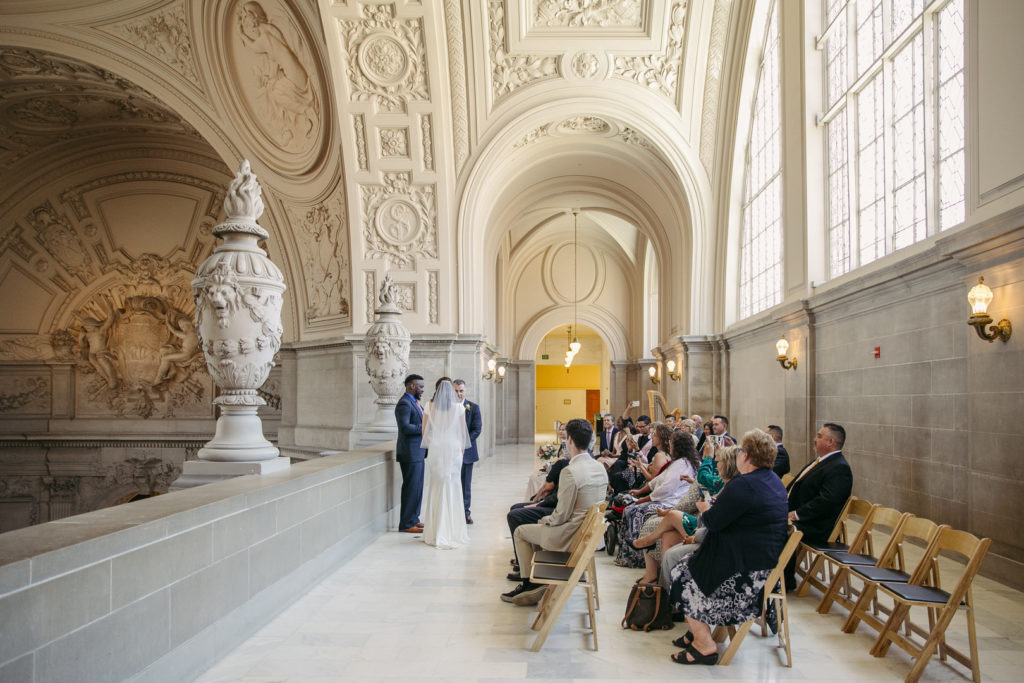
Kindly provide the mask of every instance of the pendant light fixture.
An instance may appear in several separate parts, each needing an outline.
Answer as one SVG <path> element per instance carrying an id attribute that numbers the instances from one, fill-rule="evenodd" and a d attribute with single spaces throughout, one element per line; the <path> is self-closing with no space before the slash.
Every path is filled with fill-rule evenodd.
<path id="1" fill-rule="evenodd" d="M 573 242 L 573 323 L 567 331 L 568 349 L 566 353 L 565 364 L 567 374 L 574 359 L 581 349 L 581 344 L 578 339 L 578 327 L 577 314 L 578 310 L 577 273 L 578 260 L 577 256 L 578 248 L 578 210 L 573 210 L 574 223 Z"/>

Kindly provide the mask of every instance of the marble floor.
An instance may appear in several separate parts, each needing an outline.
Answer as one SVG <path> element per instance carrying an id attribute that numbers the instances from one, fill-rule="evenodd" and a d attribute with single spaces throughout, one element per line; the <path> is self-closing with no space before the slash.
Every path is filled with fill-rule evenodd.
<path id="1" fill-rule="evenodd" d="M 682 677 L 745 681 L 792 680 L 901 681 L 910 670 L 910 657 L 893 647 L 886 658 L 876 659 L 867 652 L 874 639 L 867 626 L 848 636 L 839 630 L 844 617 L 836 607 L 826 616 L 814 612 L 820 596 L 812 590 L 808 597 L 790 599 L 794 666 L 783 668 L 774 638 L 762 639 L 750 633 L 729 667 L 680 667 L 669 660 L 672 639 L 683 634 L 682 628 L 648 634 L 621 629 L 620 624 L 630 586 L 641 571 L 615 567 L 606 553 L 600 552 L 598 573 L 602 608 L 598 614 L 599 651 L 594 653 L 586 624 L 582 590 L 572 597 L 541 653 L 531 653 L 533 609 L 505 604 L 497 597 L 514 586 L 505 579 L 512 551 L 504 512 L 521 496 L 534 461 L 530 446 L 507 446 L 476 466 L 471 546 L 446 552 L 424 545 L 419 536 L 387 532 L 198 679 L 201 683 L 294 681 L 303 682 L 433 679 L 458 681 L 539 680 L 676 680 Z M 982 673 L 986 680 L 1021 680 L 1024 666 L 1024 594 L 981 577 L 974 583 Z M 923 680 L 970 680 L 970 672 L 957 664 L 931 661 Z M 953 645 L 966 643 L 963 618 L 948 631 Z"/>

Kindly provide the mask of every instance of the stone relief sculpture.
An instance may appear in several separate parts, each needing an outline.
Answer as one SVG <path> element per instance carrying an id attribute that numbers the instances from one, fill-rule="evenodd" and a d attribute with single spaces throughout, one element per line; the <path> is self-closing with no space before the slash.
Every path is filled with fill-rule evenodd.
<path id="1" fill-rule="evenodd" d="M 402 382 L 408 371 L 408 360 L 411 341 L 411 336 L 399 319 L 402 312 L 401 301 L 403 296 L 402 287 L 393 281 L 390 275 L 386 273 L 377 298 L 376 321 L 369 328 L 364 341 L 366 354 L 365 367 L 372 387 L 378 398 L 373 402 L 378 406 L 375 418 L 367 431 L 377 433 L 393 433 L 397 431 L 393 413 L 394 408 L 404 389 Z"/>
<path id="2" fill-rule="evenodd" d="M 343 49 L 347 55 L 350 96 L 353 101 L 373 101 L 382 112 L 405 112 L 409 101 L 428 101 L 430 97 L 427 81 L 426 59 L 420 19 L 397 20 L 394 4 L 368 5 L 362 7 L 362 19 L 358 21 L 338 21 L 338 27 Z"/>
<path id="3" fill-rule="evenodd" d="M 46 337 L 36 336 L 6 338 L 0 341 L 0 360 L 52 360 L 55 356 L 55 351 L 50 340 Z"/>
<path id="4" fill-rule="evenodd" d="M 32 377 L 17 377 L 0 379 L 0 413 L 18 411 L 24 408 L 29 408 L 31 412 L 48 412 L 49 407 L 50 389 L 48 380 L 40 375 Z"/>
<path id="5" fill-rule="evenodd" d="M 536 0 L 535 24 L 542 26 L 587 27 L 593 26 L 604 27 L 640 27 L 643 16 L 642 11 L 644 3 L 640 0 Z"/>
<path id="6" fill-rule="evenodd" d="M 364 237 L 365 245 L 364 258 L 382 258 L 400 267 L 410 267 L 416 257 L 437 258 L 438 250 L 434 186 L 412 186 L 409 173 L 385 173 L 383 185 L 361 185 L 364 214 Z"/>
<path id="7" fill-rule="evenodd" d="M 613 71 L 615 76 L 633 81 L 667 97 L 674 97 L 681 64 L 687 12 L 686 2 L 676 0 L 672 8 L 668 29 L 668 39 L 664 53 L 639 56 L 622 56 L 614 58 Z"/>
<path id="8" fill-rule="evenodd" d="M 593 135 L 616 140 L 639 147 L 650 153 L 656 153 L 657 147 L 643 134 L 618 122 L 591 115 L 582 114 L 564 119 L 560 121 L 544 124 L 530 131 L 514 144 L 514 149 L 520 149 L 546 137 L 555 137 L 571 135 Z"/>
<path id="9" fill-rule="evenodd" d="M 439 271 L 428 271 L 428 318 L 430 323 L 435 324 L 439 323 L 439 298 L 438 289 Z"/>
<path id="10" fill-rule="evenodd" d="M 214 437 L 198 454 L 200 459 L 218 461 L 262 461 L 276 458 L 279 452 L 263 436 L 257 407 L 266 403 L 257 390 L 267 379 L 281 344 L 281 311 L 285 286 L 281 272 L 258 245 L 258 241 L 269 239 L 269 234 L 256 222 L 264 209 L 260 186 L 247 160 L 243 160 L 225 198 L 224 205 L 227 218 L 212 231 L 224 240 L 199 267 L 191 285 L 194 298 L 196 326 L 207 369 L 222 392 L 213 402 L 222 408 Z"/>
<path id="11" fill-rule="evenodd" d="M 571 63 L 571 71 L 579 78 L 586 79 L 593 78 L 597 75 L 601 65 L 600 61 L 596 55 L 587 51 L 582 51 L 573 56 Z"/>
<path id="12" fill-rule="evenodd" d="M 199 340 L 193 324 L 189 317 L 181 315 L 175 318 L 173 322 L 169 315 L 165 321 L 171 334 L 180 339 L 180 344 L 176 346 L 172 344 L 163 345 L 160 350 L 160 362 L 153 381 L 153 385 L 160 385 L 171 380 L 184 370 L 195 356 L 199 346 Z"/>
<path id="13" fill-rule="evenodd" d="M 510 54 L 505 41 L 506 37 L 504 0 L 489 0 L 489 48 L 492 82 L 492 90 L 496 99 L 532 82 L 557 76 L 557 57 L 516 54 Z"/>
<path id="14" fill-rule="evenodd" d="M 79 339 L 84 357 L 110 389 L 116 391 L 121 383 L 112 361 L 114 357 L 109 347 L 109 332 L 118 319 L 118 315 L 108 297 L 101 297 L 101 303 L 106 314 L 101 318 L 89 316 L 82 318 L 80 335 Z"/>
<path id="15" fill-rule="evenodd" d="M 136 20 L 109 26 L 106 30 L 123 39 L 164 63 L 170 66 L 196 86 L 200 83 L 197 69 L 195 65 L 191 34 L 185 14 L 184 3 L 177 3 Z"/>
<path id="16" fill-rule="evenodd" d="M 307 298 L 306 323 L 350 314 L 350 276 L 347 233 L 345 219 L 344 202 L 339 192 L 333 198 L 308 210 L 303 216 L 297 218 L 292 222 L 300 226 L 307 239 L 299 240 L 299 247 L 304 268 Z"/>
<path id="17" fill-rule="evenodd" d="M 77 233 L 68 220 L 57 212 L 48 201 L 31 211 L 27 217 L 28 222 L 36 229 L 37 240 L 67 272 L 87 282 L 94 273 L 93 262 Z"/>

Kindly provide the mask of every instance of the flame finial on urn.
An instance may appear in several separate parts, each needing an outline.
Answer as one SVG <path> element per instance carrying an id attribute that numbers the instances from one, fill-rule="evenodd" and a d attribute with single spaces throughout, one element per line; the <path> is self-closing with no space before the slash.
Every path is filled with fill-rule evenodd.
<path id="1" fill-rule="evenodd" d="M 254 234 L 264 239 L 269 237 L 267 231 L 257 224 L 257 220 L 265 210 L 261 196 L 262 190 L 247 159 L 242 159 L 235 177 L 230 184 L 223 205 L 227 219 L 213 230 L 214 234 L 220 236 L 225 233 L 236 232 Z"/>

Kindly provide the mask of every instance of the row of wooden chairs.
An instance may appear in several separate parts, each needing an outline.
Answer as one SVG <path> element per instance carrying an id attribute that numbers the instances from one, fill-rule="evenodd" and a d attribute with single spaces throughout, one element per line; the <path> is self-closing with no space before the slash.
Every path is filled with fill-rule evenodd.
<path id="1" fill-rule="evenodd" d="M 981 681 L 977 647 L 972 584 L 991 543 L 991 539 L 983 538 L 904 512 L 851 496 L 826 544 L 803 542 L 800 548 L 798 573 L 803 575 L 796 594 L 803 597 L 812 585 L 824 593 L 816 611 L 825 615 L 836 603 L 850 612 L 842 630 L 852 634 L 862 622 L 879 634 L 870 650 L 875 657 L 884 657 L 892 643 L 904 649 L 915 660 L 906 682 L 917 682 L 936 650 L 943 662 L 949 656 L 970 669 L 975 682 Z M 970 653 L 966 654 L 950 646 L 945 639 L 945 632 L 958 610 L 965 610 Z M 956 580 L 943 582 L 939 565 L 939 555 L 957 555 L 965 560 L 964 568 Z M 913 568 L 909 566 L 904 552 L 907 542 L 925 547 L 922 557 Z M 925 607 L 928 619 L 927 629 L 910 620 L 912 607 Z M 889 539 L 879 553 L 875 551 L 874 537 L 883 529 L 889 532 Z M 877 599 L 881 595 L 888 597 L 893 605 L 890 610 Z M 858 590 L 850 580 L 858 580 L 861 586 Z M 852 527 L 858 520 L 859 528 L 852 534 Z"/>

